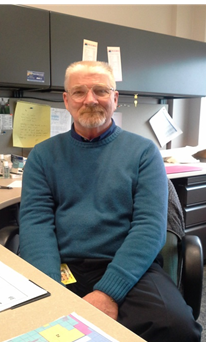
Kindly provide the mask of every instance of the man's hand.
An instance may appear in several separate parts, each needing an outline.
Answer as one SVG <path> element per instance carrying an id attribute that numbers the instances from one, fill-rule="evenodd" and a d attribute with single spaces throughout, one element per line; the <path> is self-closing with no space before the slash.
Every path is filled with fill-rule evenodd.
<path id="1" fill-rule="evenodd" d="M 98 290 L 96 290 L 92 292 L 83 297 L 84 301 L 85 300 L 103 312 L 115 320 L 117 320 L 118 314 L 118 307 L 117 303 L 113 301 L 111 297 L 106 294 L 105 293 Z"/>

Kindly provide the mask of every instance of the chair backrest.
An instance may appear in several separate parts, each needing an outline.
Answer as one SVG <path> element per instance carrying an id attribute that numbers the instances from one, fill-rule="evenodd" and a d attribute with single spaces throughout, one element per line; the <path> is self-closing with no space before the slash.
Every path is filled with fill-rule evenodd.
<path id="1" fill-rule="evenodd" d="M 7 226 L 5 227 L 0 229 L 0 244 L 2 245 L 16 254 L 19 255 L 19 226 Z"/>
<path id="2" fill-rule="evenodd" d="M 174 186 L 170 179 L 168 179 L 168 205 L 167 228 L 167 238 L 166 243 L 162 250 L 161 249 L 161 254 L 163 258 L 163 267 L 173 280 L 178 287 L 179 288 L 181 284 L 182 268 L 182 264 L 181 241 L 185 234 L 185 227 L 184 218 L 181 205 L 176 191 Z"/>
<path id="3" fill-rule="evenodd" d="M 168 182 L 168 187 L 169 191 L 168 200 L 168 209 L 167 232 L 167 238 L 166 243 L 161 252 L 163 259 L 163 268 L 168 273 L 179 289 L 188 305 L 192 308 L 194 318 L 197 320 L 199 316 L 201 305 L 203 274 L 203 256 L 202 247 L 200 239 L 196 236 L 185 234 L 185 229 L 184 218 L 181 205 L 177 194 L 173 184 L 169 179 Z"/>
<path id="4" fill-rule="evenodd" d="M 176 235 L 171 232 L 167 232 L 167 238 L 166 243 L 162 249 L 160 254 L 162 255 L 163 259 L 163 268 L 170 276 L 176 285 L 179 287 L 179 283 L 181 274 L 178 274 L 179 268 L 179 251 L 178 247 L 179 243 L 178 238 Z"/>

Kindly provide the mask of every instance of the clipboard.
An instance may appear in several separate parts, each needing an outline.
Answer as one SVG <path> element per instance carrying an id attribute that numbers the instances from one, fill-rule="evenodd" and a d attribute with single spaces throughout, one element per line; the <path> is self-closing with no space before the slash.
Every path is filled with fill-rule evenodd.
<path id="1" fill-rule="evenodd" d="M 6 310 L 10 309 L 14 309 L 20 306 L 25 305 L 40 299 L 47 297 L 51 295 L 48 291 L 44 289 L 32 281 L 28 279 L 21 274 L 17 272 L 10 267 L 0 261 L 0 289 L 1 287 L 0 296 L 0 312 Z"/>
<path id="2" fill-rule="evenodd" d="M 33 302 L 47 297 L 51 295 L 51 293 L 47 291 L 35 283 L 30 280 L 28 280 L 43 290 L 46 291 L 44 294 L 37 296 L 39 297 L 32 298 L 16 305 L 12 306 L 11 309 L 14 309 L 24 305 L 29 304 Z"/>

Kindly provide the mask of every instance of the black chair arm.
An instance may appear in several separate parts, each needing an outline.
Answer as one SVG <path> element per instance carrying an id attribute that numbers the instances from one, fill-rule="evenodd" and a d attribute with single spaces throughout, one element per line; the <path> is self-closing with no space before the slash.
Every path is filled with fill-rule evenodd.
<path id="1" fill-rule="evenodd" d="M 0 244 L 2 245 L 16 254 L 19 254 L 19 227 L 17 226 L 7 226 L 0 229 Z"/>
<path id="2" fill-rule="evenodd" d="M 183 265 L 182 281 L 183 287 L 184 296 L 186 303 L 192 307 L 195 320 L 199 317 L 201 306 L 202 289 L 203 281 L 203 264 L 204 266 L 203 257 L 202 245 L 198 236 L 189 235 L 185 235 L 182 240 Z"/>

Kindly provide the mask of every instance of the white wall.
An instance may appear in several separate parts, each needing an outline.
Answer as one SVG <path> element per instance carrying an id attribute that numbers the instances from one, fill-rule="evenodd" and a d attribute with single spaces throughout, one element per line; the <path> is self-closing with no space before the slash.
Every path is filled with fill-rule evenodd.
<path id="1" fill-rule="evenodd" d="M 63 13 L 86 18 L 101 21 L 125 26 L 147 30 L 156 32 L 161 33 L 172 34 L 174 18 L 176 10 L 176 5 L 168 5 L 166 6 L 158 5 L 94 5 L 26 5 L 30 6 Z"/>
<path id="2" fill-rule="evenodd" d="M 44 9 L 91 19 L 141 29 L 191 39 L 205 41 L 206 5 L 138 5 L 134 4 L 126 5 L 82 5 L 58 5 L 46 4 L 42 5 L 38 4 L 34 5 L 27 5 L 28 6 Z"/>

